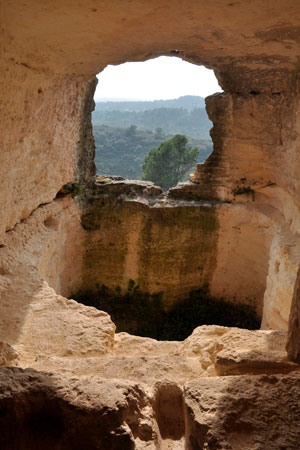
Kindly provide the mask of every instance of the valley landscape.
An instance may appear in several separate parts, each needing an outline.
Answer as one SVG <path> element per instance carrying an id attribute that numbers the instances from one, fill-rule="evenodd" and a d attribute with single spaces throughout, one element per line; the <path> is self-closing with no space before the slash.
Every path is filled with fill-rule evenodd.
<path id="1" fill-rule="evenodd" d="M 140 179 L 142 174 L 142 165 L 145 157 L 151 149 L 158 146 L 162 142 L 178 134 L 186 135 L 188 139 L 188 145 L 199 148 L 198 163 L 203 163 L 212 151 L 212 142 L 210 138 L 209 131 L 212 125 L 207 116 L 203 97 L 184 96 L 176 100 L 121 102 L 98 102 L 93 113 L 93 128 L 96 150 L 95 162 L 98 174 L 117 175 L 131 179 Z"/>

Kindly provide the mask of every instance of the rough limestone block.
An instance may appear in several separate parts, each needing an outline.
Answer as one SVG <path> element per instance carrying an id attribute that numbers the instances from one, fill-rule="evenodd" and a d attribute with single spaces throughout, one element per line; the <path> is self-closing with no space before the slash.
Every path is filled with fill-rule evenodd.
<path id="1" fill-rule="evenodd" d="M 184 399 L 186 411 L 186 444 L 188 450 L 289 450 L 299 450 L 300 434 L 300 373 L 294 373 L 290 375 L 237 376 L 208 378 L 200 378 L 186 384 L 184 391 Z"/>

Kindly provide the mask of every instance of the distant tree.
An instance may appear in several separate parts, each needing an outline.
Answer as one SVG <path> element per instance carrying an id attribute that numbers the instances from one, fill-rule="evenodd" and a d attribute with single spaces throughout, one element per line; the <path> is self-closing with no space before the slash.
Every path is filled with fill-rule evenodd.
<path id="1" fill-rule="evenodd" d="M 136 135 L 136 133 L 137 127 L 134 125 L 132 125 L 128 127 L 126 131 L 126 136 L 132 136 Z"/>
<path id="2" fill-rule="evenodd" d="M 163 139 L 165 136 L 163 129 L 161 127 L 157 127 L 155 130 L 155 138 L 158 139 Z"/>
<path id="3" fill-rule="evenodd" d="M 198 148 L 187 147 L 188 140 L 186 136 L 178 134 L 176 136 L 162 143 L 157 147 L 150 150 L 149 154 L 145 157 L 143 165 L 143 174 L 142 179 L 152 181 L 166 190 L 175 185 L 187 174 L 189 170 L 196 161 L 199 153 Z"/>

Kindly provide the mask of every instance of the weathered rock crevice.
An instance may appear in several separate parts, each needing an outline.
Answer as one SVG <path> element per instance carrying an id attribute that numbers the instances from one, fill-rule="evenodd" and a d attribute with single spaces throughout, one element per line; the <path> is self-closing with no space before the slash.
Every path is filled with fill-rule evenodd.
<path id="1" fill-rule="evenodd" d="M 87 181 L 94 177 L 96 172 L 96 169 L 94 161 L 95 153 L 95 147 L 91 119 L 91 114 L 95 106 L 93 98 L 98 79 L 95 77 L 88 82 L 85 99 L 82 105 L 79 131 L 79 135 L 76 152 L 77 155 L 75 180 L 79 180 L 79 182 Z"/>
<path id="2" fill-rule="evenodd" d="M 163 440 L 169 439 L 175 441 L 179 441 L 184 437 L 185 433 L 184 413 L 183 406 L 183 396 L 182 389 L 176 384 L 169 383 L 167 384 L 156 385 L 153 403 L 153 407 L 160 434 Z"/>

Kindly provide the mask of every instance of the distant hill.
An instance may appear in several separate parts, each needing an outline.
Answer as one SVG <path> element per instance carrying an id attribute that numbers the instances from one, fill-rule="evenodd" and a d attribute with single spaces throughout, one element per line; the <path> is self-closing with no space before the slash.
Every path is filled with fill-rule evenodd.
<path id="1" fill-rule="evenodd" d="M 207 116 L 205 108 L 198 108 L 191 110 L 179 108 L 160 107 L 162 108 L 151 109 L 140 111 L 133 111 L 107 110 L 97 111 L 93 113 L 93 125 L 105 125 L 113 127 L 119 127 L 126 128 L 131 125 L 135 125 L 142 130 L 154 130 L 161 127 L 168 134 L 184 134 L 193 138 L 210 139 L 209 131 L 212 125 Z"/>
<path id="2" fill-rule="evenodd" d="M 148 131 L 136 129 L 133 125 L 127 128 L 113 127 L 102 125 L 94 125 L 94 135 L 96 147 L 96 154 L 95 161 L 98 174 L 119 175 L 131 179 L 140 179 L 142 172 L 142 165 L 145 157 L 151 148 L 159 146 L 159 144 L 173 136 L 164 133 L 161 129 L 156 131 L 146 130 Z M 189 138 L 188 145 L 200 148 L 198 162 L 203 162 L 212 151 L 212 142 L 209 140 L 195 139 Z"/>
<path id="3" fill-rule="evenodd" d="M 203 98 L 195 96 L 186 96 L 171 100 L 111 102 L 97 102 L 95 111 L 92 117 L 96 149 L 95 161 L 98 174 L 119 175 L 126 178 L 139 179 L 142 173 L 142 165 L 145 157 L 151 149 L 158 146 L 162 142 L 178 134 L 185 134 L 189 141 L 188 145 L 199 148 L 200 152 L 198 162 L 203 162 L 212 151 L 212 144 L 209 133 L 212 124 L 208 119 Z"/>
<path id="4" fill-rule="evenodd" d="M 188 95 L 186 96 L 182 96 L 177 99 L 165 100 L 143 101 L 104 101 L 96 102 L 95 112 L 100 111 L 142 111 L 155 109 L 162 108 L 183 108 L 188 110 L 192 110 L 196 108 L 205 108 L 205 101 L 203 97 L 197 96 L 192 96 Z"/>

